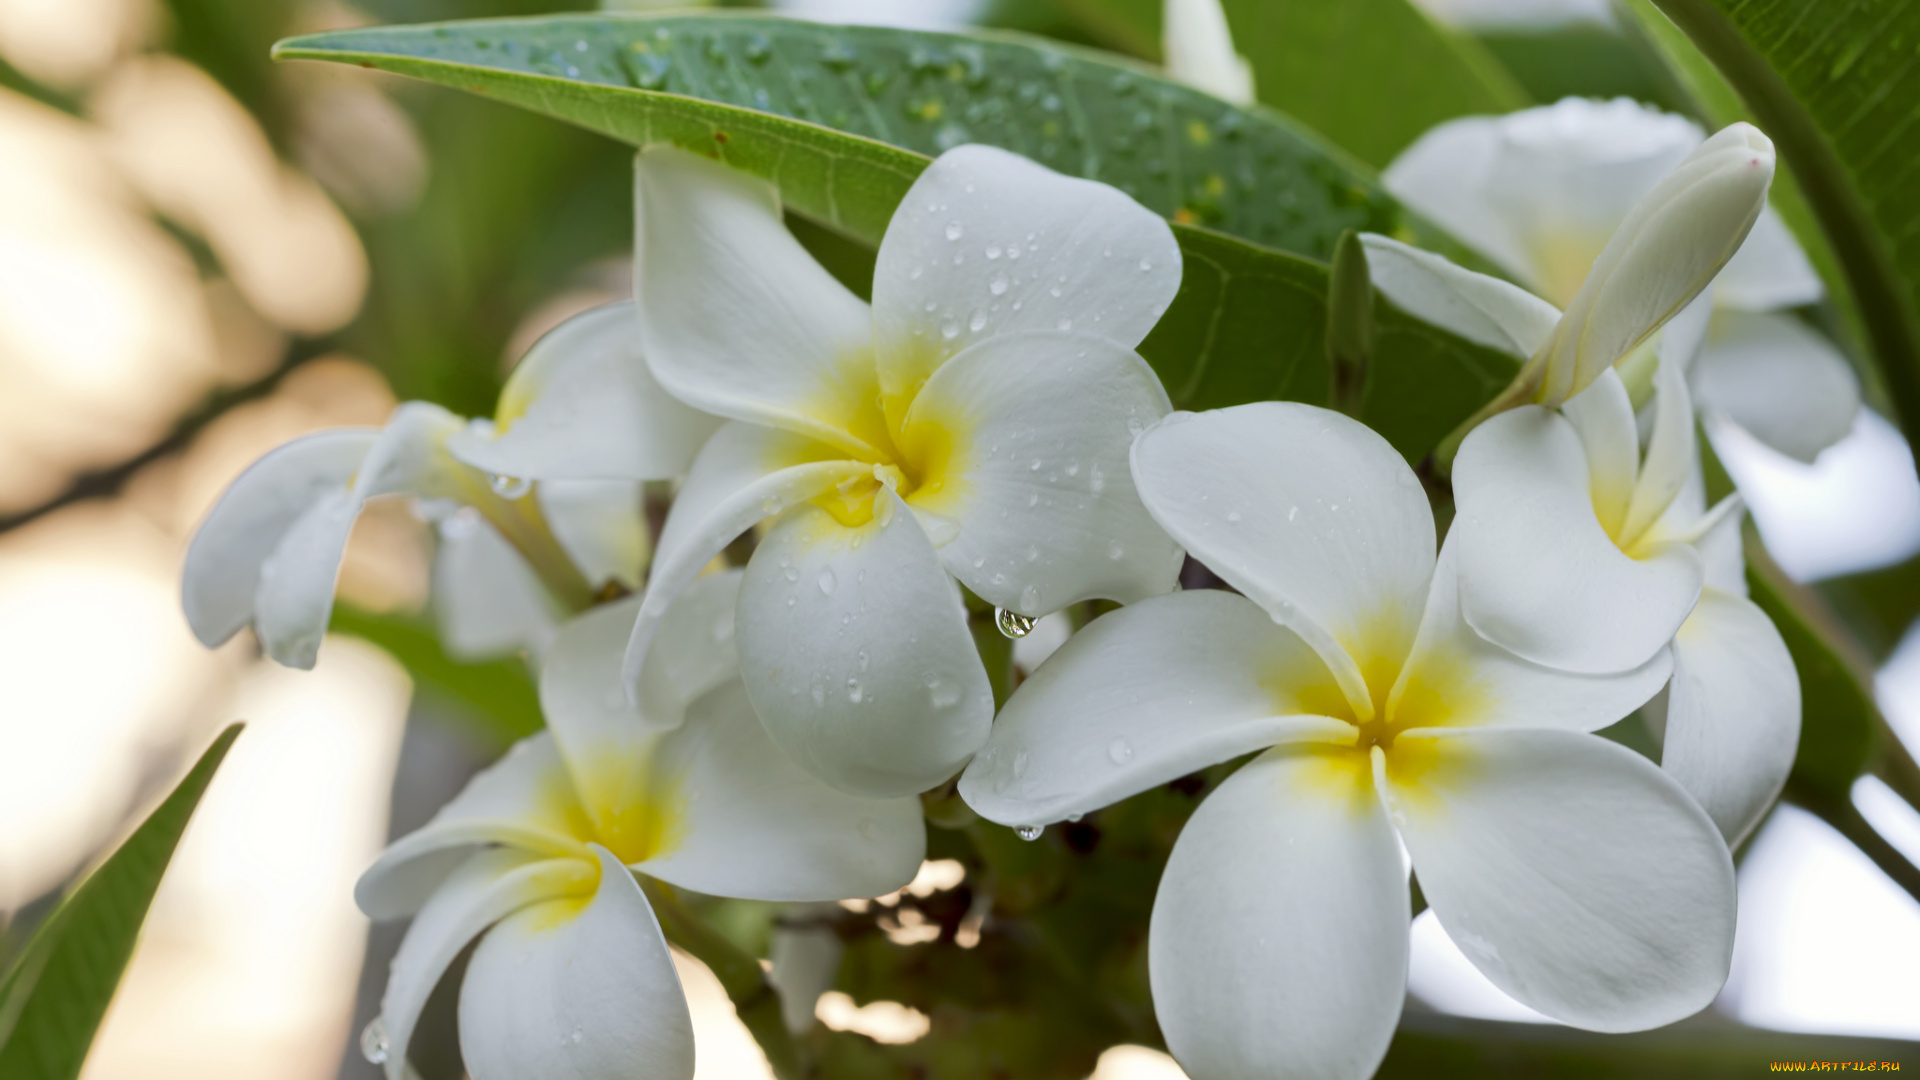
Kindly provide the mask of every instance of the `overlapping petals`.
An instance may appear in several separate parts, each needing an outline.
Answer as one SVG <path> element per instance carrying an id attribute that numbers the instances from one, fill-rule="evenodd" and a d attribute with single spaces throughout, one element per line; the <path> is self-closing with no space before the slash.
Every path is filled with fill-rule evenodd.
<path id="1" fill-rule="evenodd" d="M 1479 637 L 1460 615 L 1455 540 L 1435 558 L 1430 511 L 1418 480 L 1383 440 L 1347 418 L 1303 405 L 1261 404 L 1171 420 L 1141 437 L 1134 454 L 1141 496 L 1159 521 L 1247 597 L 1180 593 L 1097 619 L 1016 692 L 960 789 L 982 816 L 1007 824 L 1046 824 L 1164 781 L 1170 775 L 1272 745 L 1209 797 L 1178 840 L 1155 903 L 1149 953 L 1157 1011 L 1171 1050 L 1198 1080 L 1251 1075 L 1282 1060 L 1302 1076 L 1365 1077 L 1385 1053 L 1404 989 L 1407 909 L 1396 830 L 1436 911 L 1473 961 L 1518 999 L 1566 1022 L 1609 1032 L 1658 1026 L 1699 1010 L 1717 993 L 1730 964 L 1734 878 L 1726 847 L 1712 821 L 1668 772 L 1587 733 L 1612 722 L 1653 696 L 1674 669 L 1664 650 L 1625 671 L 1582 675 L 1531 663 Z"/>
<path id="2" fill-rule="evenodd" d="M 551 730 L 522 742 L 421 829 L 395 843 L 362 878 L 355 898 L 375 918 L 419 912 L 395 963 L 383 1008 L 392 1080 L 403 1076 L 406 1046 L 425 998 L 455 955 L 479 939 L 461 990 L 462 1046 L 474 1077 L 627 1077 L 641 1060 L 662 1077 L 692 1076 L 692 1036 L 671 961 L 635 872 L 702 893 L 766 900 L 817 901 L 878 895 L 909 882 L 925 856 L 918 799 L 869 799 L 843 794 L 810 777 L 775 748 L 750 708 L 733 659 L 731 627 L 738 572 L 703 579 L 668 615 L 668 627 L 683 648 L 656 653 L 646 673 L 648 711 L 627 706 L 621 676 L 622 645 L 636 603 L 603 607 L 561 629 L 541 684 Z"/>
<path id="3" fill-rule="evenodd" d="M 638 159 L 636 259 L 642 350 L 662 386 L 694 406 L 731 419 L 700 453 L 667 522 L 627 656 L 627 680 L 635 687 L 667 606 L 730 541 L 764 519 L 773 519 L 750 562 L 739 617 L 745 688 L 775 741 L 815 774 L 851 792 L 876 796 L 920 790 L 953 775 L 984 738 L 992 709 L 983 671 L 969 649 L 954 578 L 993 604 L 1035 617 L 1089 597 L 1136 600 L 1171 589 L 1180 554 L 1141 507 L 1126 466 L 1131 438 L 1170 408 L 1154 374 L 1132 350 L 1165 310 L 1179 284 L 1179 253 L 1166 223 L 1112 188 L 1059 176 L 1002 150 L 967 146 L 939 158 L 909 191 L 880 248 L 871 310 L 817 265 L 783 227 L 776 198 L 766 184 L 679 150 L 650 148 Z"/>

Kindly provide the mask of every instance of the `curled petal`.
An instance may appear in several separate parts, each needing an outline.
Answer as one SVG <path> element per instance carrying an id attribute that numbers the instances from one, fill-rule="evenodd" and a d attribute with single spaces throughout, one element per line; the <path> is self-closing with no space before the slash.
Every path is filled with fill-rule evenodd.
<path id="1" fill-rule="evenodd" d="M 1183 829 L 1162 876 L 1149 930 L 1149 970 L 1156 1012 L 1170 1052 L 1196 1077 L 1269 1077 L 1281 1062 L 1289 1076 L 1358 1080 L 1371 1075 L 1384 1055 L 1401 1011 L 1408 961 L 1409 894 L 1400 853 L 1364 756 L 1353 751 L 1305 745 L 1275 749 L 1247 764 L 1207 798 Z"/>
<path id="2" fill-rule="evenodd" d="M 1399 309 L 1466 339 L 1523 359 L 1530 358 L 1551 336 L 1561 316 L 1557 308 L 1530 293 L 1502 280 L 1461 268 L 1440 255 L 1427 252 L 1377 234 L 1361 234 L 1372 283 Z"/>
<path id="3" fill-rule="evenodd" d="M 1555 730 L 1501 730 L 1442 735 L 1402 733 L 1386 753 L 1381 773 L 1387 799 L 1425 895 L 1451 938 L 1484 974 L 1513 998 L 1564 1023 L 1601 1032 L 1635 1031 L 1671 1023 L 1707 1007 L 1723 984 L 1731 964 L 1736 888 L 1731 859 L 1716 827 L 1678 784 L 1640 754 L 1595 736 Z"/>
<path id="4" fill-rule="evenodd" d="M 788 429 L 859 449 L 847 418 L 871 411 L 875 397 L 872 368 L 873 330 L 868 306 L 837 282 L 785 229 L 777 196 L 770 184 L 670 145 L 643 150 L 636 160 L 635 286 L 641 349 L 655 377 L 676 398 L 706 413 Z"/>
<path id="5" fill-rule="evenodd" d="M 692 708 L 684 725 L 661 739 L 652 769 L 674 792 L 681 821 L 671 848 L 637 867 L 652 877 L 708 895 L 779 901 L 823 901 L 878 896 L 910 883 L 925 857 L 926 842 L 920 801 L 914 796 L 878 799 L 845 794 L 804 771 L 772 742 L 737 679 L 702 697 Z"/>
<path id="6" fill-rule="evenodd" d="M 1016 154 L 982 144 L 948 150 L 920 175 L 897 210 L 881 244 L 875 271 L 873 315 L 881 388 L 895 420 L 921 384 L 949 358 L 975 344 L 1004 334 L 1032 330 L 1066 330 L 1102 338 L 1127 351 L 1138 345 L 1171 303 L 1181 279 L 1181 253 L 1165 220 L 1112 186 L 1059 174 Z"/>
<path id="7" fill-rule="evenodd" d="M 1305 643 L 1246 598 L 1218 590 L 1195 590 L 1156 597 L 1101 616 L 1071 638 L 1018 688 L 996 719 L 988 742 L 965 771 L 958 790 L 979 815 L 1006 825 L 1044 825 L 1090 811 L 1240 754 L 1295 739 L 1353 738 L 1351 724 L 1319 714 L 1345 711 L 1344 699 L 1329 670 Z"/>
<path id="8" fill-rule="evenodd" d="M 596 846 L 599 883 L 589 895 L 553 899 L 521 910 L 495 925 L 475 951 L 460 989 L 459 1022 L 462 1057 L 474 1080 L 628 1080 L 637 1075 L 664 1080 L 692 1080 L 695 1055 L 692 1021 L 664 936 L 640 886 L 609 852 Z"/>
<path id="9" fill-rule="evenodd" d="M 1491 418 L 1468 435 L 1455 462 L 1454 487 L 1459 510 L 1451 535 L 1457 538 L 1462 610 L 1467 623 L 1488 639 L 1533 662 L 1569 671 L 1599 674 L 1637 669 L 1668 643 L 1698 596 L 1704 574 L 1699 556 L 1688 543 L 1663 543 L 1635 558 L 1622 551 L 1603 528 L 1589 494 L 1589 465 L 1574 427 L 1556 413 L 1530 405 Z"/>
<path id="10" fill-rule="evenodd" d="M 911 795 L 932 787 L 958 772 L 987 736 L 994 709 L 990 687 L 972 643 L 959 593 L 917 521 L 893 492 L 881 489 L 872 520 L 847 527 L 813 504 L 798 506 L 777 520 L 749 561 L 739 600 L 738 646 L 745 685 L 772 740 L 804 769 L 842 791 L 877 798 Z"/>
<path id="11" fill-rule="evenodd" d="M 496 475 L 529 479 L 669 479 L 682 475 L 718 421 L 672 398 L 656 381 L 638 350 L 639 330 L 632 301 L 599 306 L 566 321 L 537 341 L 509 376 L 492 423 L 467 427 L 448 438 L 449 451 L 471 466 Z"/>
<path id="12" fill-rule="evenodd" d="M 909 504 L 957 523 L 957 532 L 939 551 L 947 569 L 983 600 L 1035 617 L 1095 596 L 1129 602 L 1173 589 L 1182 555 L 1141 504 L 1130 474 L 1127 455 L 1137 432 L 1166 415 L 1171 407 L 1154 372 L 1136 354 L 1099 338 L 1050 331 L 997 336 L 953 358 L 930 379 L 912 406 L 902 439 L 947 447 L 942 489 L 913 491 Z"/>
<path id="13" fill-rule="evenodd" d="M 346 428 L 315 433 L 285 444 L 262 457 L 232 483 L 197 531 L 187 553 L 183 577 L 183 604 L 190 627 L 202 645 L 219 646 L 251 621 L 262 568 L 296 522 L 327 494 L 346 491 L 379 435 L 376 429 Z"/>
<path id="14" fill-rule="evenodd" d="M 1675 639 L 1674 675 L 1667 699 L 1662 767 L 1696 799 L 1718 825 L 1729 846 L 1737 846 L 1766 813 L 1781 790 L 1794 761 L 1801 725 L 1801 695 L 1794 663 L 1777 629 L 1757 605 L 1741 597 L 1708 589 Z"/>
<path id="15" fill-rule="evenodd" d="M 1861 404 L 1858 376 L 1832 342 L 1789 315 L 1723 312 L 1715 321 L 1703 352 L 1689 373 L 1695 398 L 1702 410 L 1722 413 L 1766 444 L 1802 462 L 1812 462 L 1819 452 L 1843 438 L 1851 429 Z"/>
<path id="16" fill-rule="evenodd" d="M 1416 632 L 1435 556 L 1433 515 L 1418 478 L 1386 441 L 1362 424 L 1327 409 L 1272 401 L 1196 415 L 1176 413 L 1135 441 L 1132 459 L 1135 482 L 1149 511 L 1176 541 L 1305 640 L 1330 667 L 1363 719 L 1371 719 L 1371 701 L 1358 665 L 1376 658 L 1403 658 Z"/>

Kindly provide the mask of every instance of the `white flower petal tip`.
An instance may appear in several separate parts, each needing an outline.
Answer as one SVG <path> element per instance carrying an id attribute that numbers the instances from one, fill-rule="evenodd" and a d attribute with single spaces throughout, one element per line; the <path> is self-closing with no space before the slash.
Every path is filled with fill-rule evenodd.
<path id="1" fill-rule="evenodd" d="M 605 848 L 593 847 L 598 882 L 589 895 L 549 899 L 509 915 L 484 936 L 474 953 L 460 990 L 459 1015 L 462 1056 L 474 1080 L 620 1080 L 634 1076 L 637 1066 L 662 1080 L 692 1080 L 695 1054 L 691 1017 L 666 943 L 649 903 L 631 874 Z"/>
<path id="2" fill-rule="evenodd" d="M 1236 53 L 1225 13 L 1219 0 L 1166 0 L 1164 5 L 1162 42 L 1169 74 L 1178 81 L 1237 105 L 1252 105 L 1256 99 L 1252 67 L 1245 58 Z"/>
<path id="3" fill-rule="evenodd" d="M 1833 343 L 1790 315 L 1725 311 L 1715 318 L 1702 353 L 1688 373 L 1694 395 L 1703 413 L 1721 413 L 1767 445 L 1804 463 L 1812 463 L 1821 451 L 1848 435 L 1860 408 L 1861 392 L 1857 375 Z"/>
<path id="4" fill-rule="evenodd" d="M 1573 732 L 1510 729 L 1465 735 L 1401 735 L 1409 752 L 1403 773 L 1390 762 L 1382 774 L 1388 801 L 1424 892 L 1449 936 L 1497 986 L 1526 1005 L 1570 1025 L 1602 1032 L 1638 1031 L 1677 1021 L 1708 1006 L 1725 982 L 1731 962 L 1736 901 L 1733 864 L 1719 830 L 1681 786 L 1641 755 L 1605 740 Z"/>
<path id="5" fill-rule="evenodd" d="M 1701 557 L 1689 544 L 1655 542 L 1624 552 L 1598 517 L 1588 454 L 1572 423 L 1555 412 L 1527 406 L 1486 420 L 1465 439 L 1454 466 L 1461 610 L 1468 624 L 1488 639 L 1531 661 L 1567 671 L 1597 674 L 1637 669 L 1669 643 L 1698 598 L 1705 576 Z"/>
<path id="6" fill-rule="evenodd" d="M 1393 303 L 1407 313 L 1477 343 L 1527 360 L 1551 337 L 1562 314 L 1551 304 L 1512 284 L 1459 267 L 1442 256 L 1375 234 L 1361 234 L 1372 282 Z"/>
<path id="7" fill-rule="evenodd" d="M 1541 373 L 1536 401 L 1553 407 L 1573 397 L 1691 302 L 1735 254 L 1762 211 L 1775 168 L 1773 143 L 1751 125 L 1737 122 L 1707 140 L 1631 209 L 1612 235 L 1567 308 L 1557 332 L 1540 354 Z"/>
<path id="8" fill-rule="evenodd" d="M 380 435 L 377 429 L 360 428 L 325 431 L 298 439 L 270 452 L 240 475 L 223 495 L 197 531 L 186 556 L 183 578 L 183 606 L 191 629 L 204 646 L 216 648 L 253 620 L 263 570 L 296 523 L 324 498 L 344 495 Z"/>
<path id="9" fill-rule="evenodd" d="M 1744 598 L 1709 589 L 1676 637 L 1673 684 L 1668 692 L 1662 765 L 1707 811 L 1732 847 L 1738 845 L 1766 813 L 1784 785 L 1795 758 L 1801 726 L 1801 691 L 1793 661 L 1777 629 L 1758 607 Z"/>
<path id="10" fill-rule="evenodd" d="M 523 479 L 670 479 L 684 474 L 694 455 L 719 422 L 682 404 L 659 386 L 639 353 L 637 317 L 632 302 L 617 302 L 576 315 L 540 338 L 512 371 L 492 422 L 477 422 L 448 437 L 448 451 L 467 464 L 493 475 Z"/>
<path id="11" fill-rule="evenodd" d="M 1311 747 L 1271 750 L 1233 775 L 1196 810 L 1173 849 L 1154 904 L 1149 937 L 1149 971 L 1156 1011 L 1171 1054 L 1196 1078 L 1267 1076 L 1282 1061 L 1289 1075 L 1356 1079 L 1370 1076 L 1386 1052 L 1401 1010 L 1407 971 L 1409 892 L 1398 845 L 1366 768 L 1348 768 Z"/>
<path id="12" fill-rule="evenodd" d="M 929 789 L 957 773 L 987 737 L 993 712 L 991 690 L 967 629 L 965 610 L 936 552 L 898 496 L 886 491 L 880 512 L 864 525 L 844 527 L 825 510 L 808 504 L 783 514 L 754 552 L 741 588 L 739 634 L 745 684 L 770 735 L 801 767 L 842 791 L 874 797 L 905 796 Z"/>

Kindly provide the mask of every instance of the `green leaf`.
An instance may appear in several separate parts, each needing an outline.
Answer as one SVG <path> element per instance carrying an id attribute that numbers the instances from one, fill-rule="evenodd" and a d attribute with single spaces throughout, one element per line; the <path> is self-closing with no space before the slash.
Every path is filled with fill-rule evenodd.
<path id="1" fill-rule="evenodd" d="M 1785 640 L 1799 676 L 1802 699 L 1802 727 L 1798 752 L 1789 781 L 1791 793 L 1843 805 L 1849 801 L 1852 784 L 1871 764 L 1880 717 L 1871 690 L 1871 671 L 1847 634 L 1817 595 L 1787 579 L 1756 543 L 1748 543 L 1750 598 L 1768 615 Z"/>
<path id="2" fill-rule="evenodd" d="M 77 1076 L 132 953 L 142 923 L 170 859 L 196 807 L 241 727 L 236 723 L 219 736 L 170 795 L 113 854 L 51 913 L 0 981 L 0 1075 L 10 1080 L 70 1080 Z"/>
<path id="3" fill-rule="evenodd" d="M 1224 0 L 1236 47 L 1252 64 L 1258 100 L 1291 115 L 1376 167 L 1383 167 L 1430 127 L 1459 116 L 1505 113 L 1532 104 L 1526 92 L 1478 41 L 1439 25 L 1408 0 Z"/>
<path id="4" fill-rule="evenodd" d="M 294 38 L 277 46 L 276 57 L 359 63 L 485 94 L 637 145 L 672 141 L 776 182 L 789 207 L 876 245 L 896 205 L 932 155 L 967 141 L 1003 146 L 1059 171 L 1111 183 L 1169 218 L 1201 224 L 1268 246 L 1325 259 L 1343 228 L 1405 235 L 1416 226 L 1366 169 L 1297 124 L 1265 110 L 1243 110 L 1166 80 L 1153 70 L 1095 52 L 1009 34 L 962 36 L 871 27 L 834 27 L 765 16 L 675 15 L 644 17 L 582 16 L 353 30 Z"/>
<path id="5" fill-rule="evenodd" d="M 1758 125 L 1774 139 L 1826 235 L 1851 290 L 1891 398 L 1910 441 L 1920 442 L 1920 189 L 1908 138 L 1920 109 L 1920 5 L 1901 0 L 1655 0 L 1737 92 Z"/>
<path id="6" fill-rule="evenodd" d="M 412 677 L 417 691 L 454 707 L 473 722 L 473 729 L 483 742 L 500 749 L 544 727 L 536 685 L 524 662 L 511 658 L 472 663 L 448 656 L 432 629 L 416 619 L 372 614 L 341 605 L 335 608 L 330 627 L 334 631 L 366 640 L 390 653 Z"/>

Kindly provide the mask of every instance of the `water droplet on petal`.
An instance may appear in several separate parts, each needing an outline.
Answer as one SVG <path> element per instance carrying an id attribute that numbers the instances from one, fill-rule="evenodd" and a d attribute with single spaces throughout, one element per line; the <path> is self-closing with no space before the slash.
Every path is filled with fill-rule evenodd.
<path id="1" fill-rule="evenodd" d="M 831 569 L 825 569 L 819 574 L 818 585 L 821 592 L 826 595 L 832 595 L 837 585 L 837 579 Z"/>
<path id="2" fill-rule="evenodd" d="M 1139 269 L 1144 272 L 1152 270 L 1152 264 L 1149 258 L 1143 257 L 1139 263 Z"/>
<path id="3" fill-rule="evenodd" d="M 998 273 L 989 281 L 989 289 L 992 295 L 997 296 L 1004 295 L 1009 287 L 1009 277 L 1003 273 Z"/>
<path id="4" fill-rule="evenodd" d="M 363 1029 L 359 1038 L 360 1051 L 367 1062 L 376 1065 L 383 1065 L 389 1058 L 389 1040 L 382 1016 L 375 1016 Z"/>
<path id="5" fill-rule="evenodd" d="M 948 241 L 958 241 L 964 234 L 963 226 L 957 220 L 948 222 L 945 228 L 945 235 Z"/>
<path id="6" fill-rule="evenodd" d="M 1041 593 L 1037 586 L 1030 584 L 1022 590 L 1021 601 L 1023 606 L 1032 609 L 1038 609 L 1041 604 Z"/>
<path id="7" fill-rule="evenodd" d="M 1109 558 L 1115 561 L 1121 560 L 1125 554 L 1125 550 L 1124 546 L 1118 539 L 1109 541 L 1107 548 Z"/>
<path id="8" fill-rule="evenodd" d="M 1108 756 L 1115 765 L 1123 765 L 1130 761 L 1134 753 L 1133 747 L 1129 741 L 1123 738 L 1117 738 L 1110 743 L 1108 749 Z"/>
<path id="9" fill-rule="evenodd" d="M 986 327 L 988 319 L 987 312 L 983 309 L 976 309 L 972 314 L 968 324 L 971 331 L 977 333 Z"/>
<path id="10" fill-rule="evenodd" d="M 495 474 L 490 477 L 490 488 L 495 494 L 510 500 L 516 500 L 530 493 L 533 483 L 531 479 Z"/>
<path id="11" fill-rule="evenodd" d="M 848 696 L 850 703 L 859 704 L 864 700 L 864 692 L 857 679 L 849 677 L 847 681 Z"/>
<path id="12" fill-rule="evenodd" d="M 1014 826 L 1015 835 L 1021 840 L 1030 842 L 1038 840 L 1043 832 L 1043 826 L 1027 825 Z"/>
<path id="13" fill-rule="evenodd" d="M 1035 619 L 1004 608 L 996 608 L 995 618 L 997 627 L 1004 636 L 1011 639 L 1023 638 L 1031 632 L 1036 622 Z"/>
<path id="14" fill-rule="evenodd" d="M 787 566 L 782 573 L 789 582 L 795 582 L 799 579 L 800 573 L 798 569 L 791 566 Z"/>
<path id="15" fill-rule="evenodd" d="M 952 340 L 960 334 L 960 324 L 957 318 L 950 316 L 941 321 L 940 329 L 943 339 Z"/>

